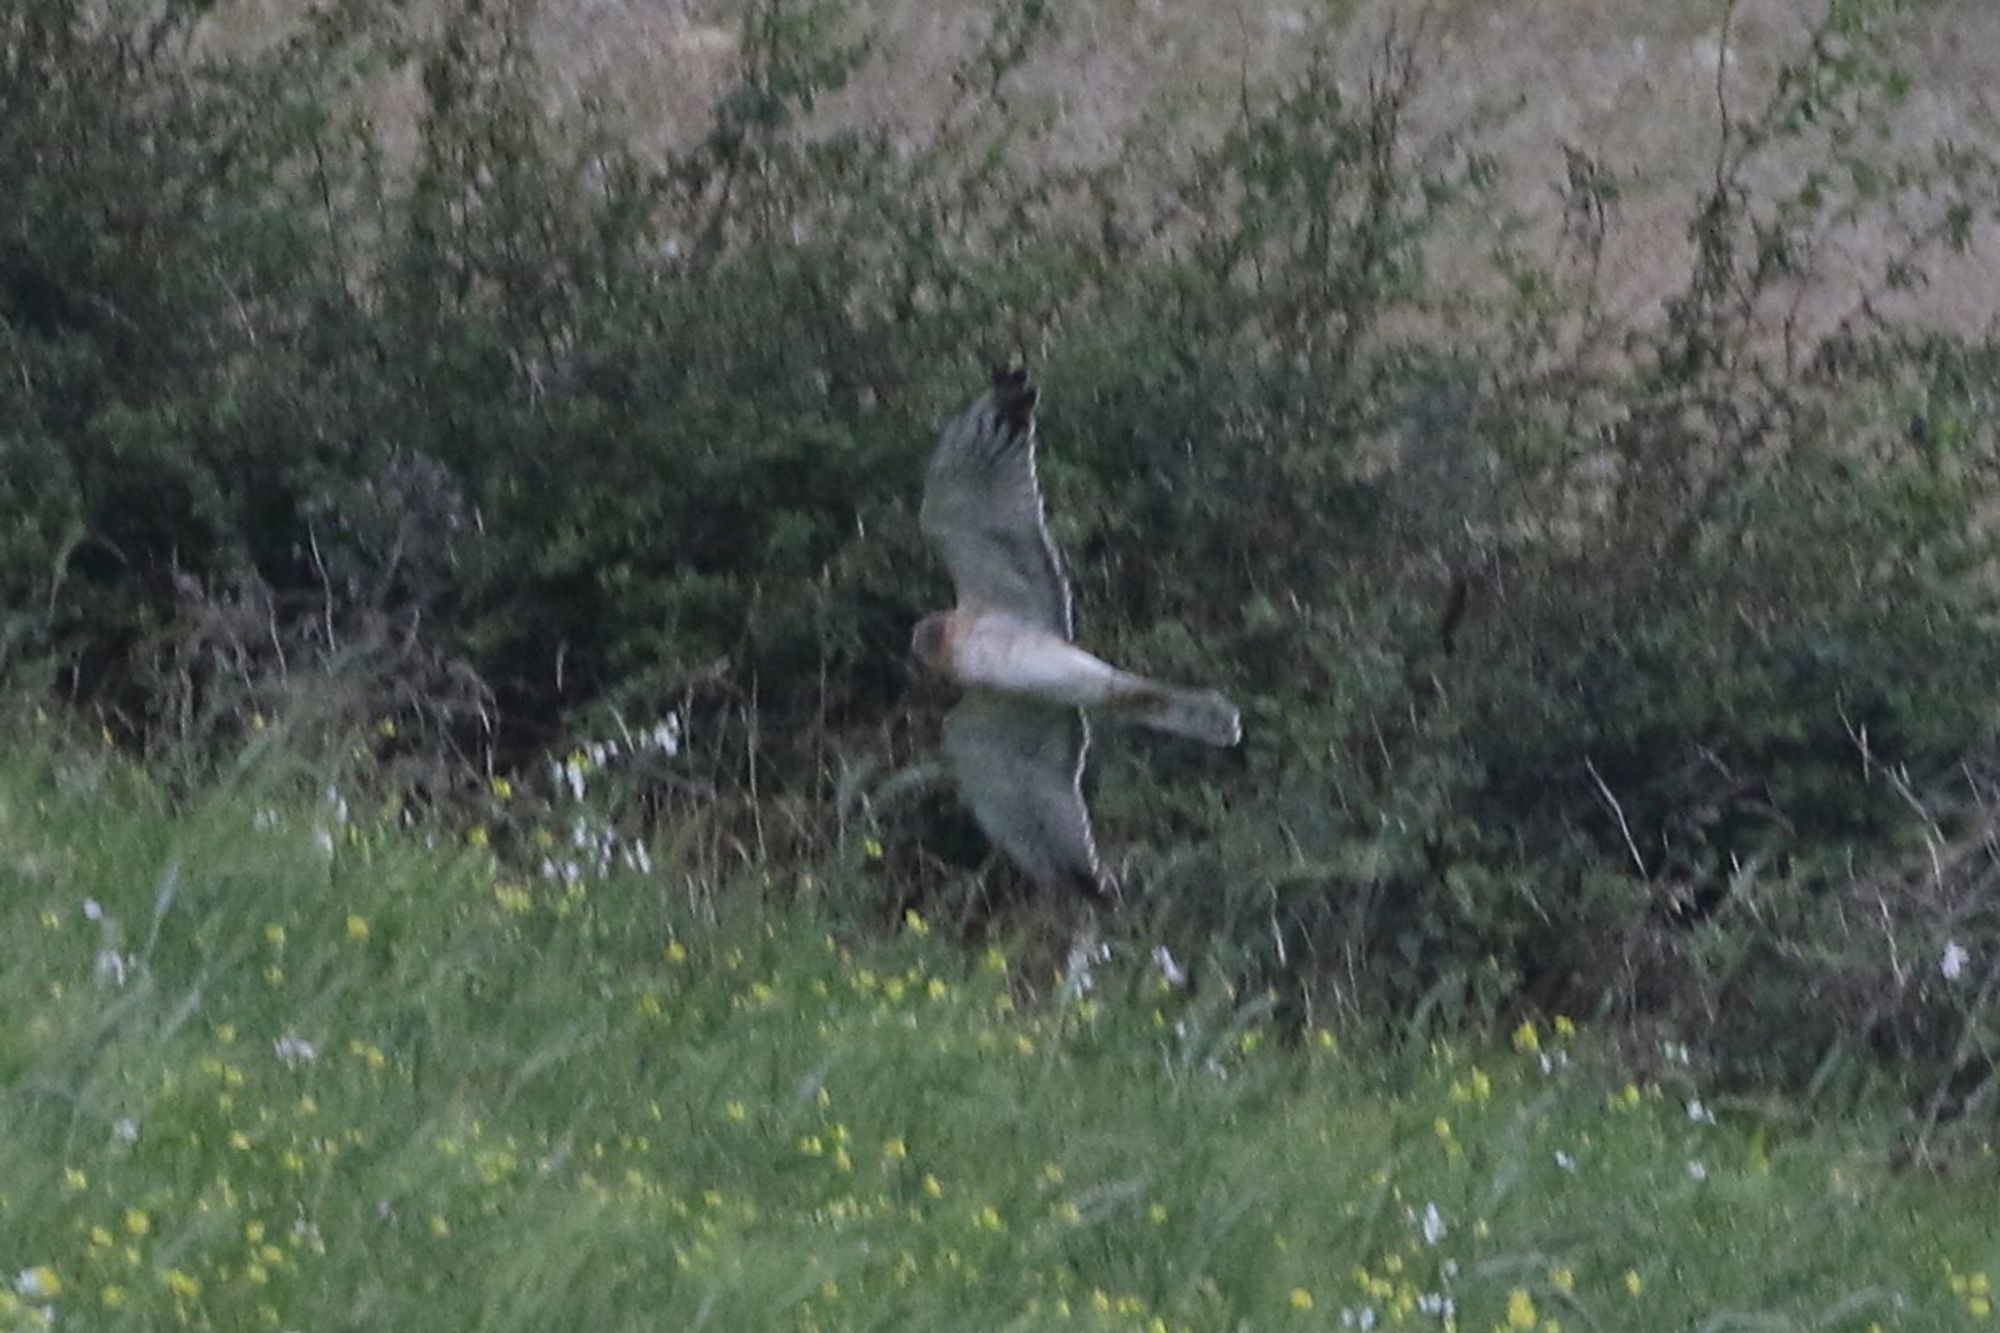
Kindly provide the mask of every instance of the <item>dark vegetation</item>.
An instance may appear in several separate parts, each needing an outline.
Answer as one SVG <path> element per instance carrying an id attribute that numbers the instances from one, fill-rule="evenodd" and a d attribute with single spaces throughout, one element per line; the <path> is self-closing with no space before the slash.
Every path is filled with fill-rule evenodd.
<path id="1" fill-rule="evenodd" d="M 576 742 L 677 715 L 686 744 L 622 770 L 618 813 L 715 883 L 838 884 L 861 916 L 977 920 L 981 846 L 925 769 L 946 697 L 916 680 L 904 652 L 911 623 L 947 595 L 913 518 L 929 431 L 999 362 L 1025 358 L 1045 385 L 1043 475 L 1091 644 L 1156 675 L 1219 684 L 1246 705 L 1247 746 L 1223 759 L 1123 735 L 1099 747 L 1099 834 L 1124 871 L 1127 922 L 1300 1011 L 1411 1020 L 1566 1010 L 1676 1034 L 1750 1084 L 1897 1080 L 1930 1121 L 1993 1108 L 1997 628 L 1989 547 L 2000 348 L 1878 315 L 1993 211 L 1994 165 L 1966 151 L 1893 144 L 1877 130 L 1905 90 L 1892 55 L 1902 5 L 1839 0 L 1762 108 L 1734 111 L 1710 187 L 1691 201 L 1687 284 L 1654 327 L 1612 327 L 1595 301 L 1596 259 L 1618 212 L 1615 174 L 1566 149 L 1562 245 L 1537 251 L 1503 223 L 1477 144 L 1411 141 L 1401 122 L 1423 45 L 1385 42 L 1367 88 L 1339 86 L 1323 61 L 1287 87 L 1249 95 L 1228 133 L 1179 156 L 1130 147 L 1150 178 L 1040 168 L 1008 79 L 1049 21 L 1034 0 L 1003 6 L 939 133 L 912 149 L 881 129 L 825 125 L 814 106 L 867 61 L 833 5 L 767 4 L 746 25 L 738 85 L 667 160 L 638 160 L 590 107 L 552 120 L 515 6 L 459 0 L 432 30 L 373 0 L 319 5 L 284 39 L 230 51 L 203 37 L 216 5 L 172 2 L 111 19 L 74 0 L 0 0 L 0 670 L 180 776 L 211 774 L 261 735 L 343 759 L 349 781 L 509 833 L 492 776 L 535 790 Z M 1905 222 L 1857 314 L 1828 335 L 1794 327 L 1823 239 L 1854 219 Z M 395 155 L 365 115 L 369 89 L 401 72 L 422 80 L 417 149 Z M 1443 244 L 1490 255 L 1482 279 L 1444 291 L 1426 268 Z"/>

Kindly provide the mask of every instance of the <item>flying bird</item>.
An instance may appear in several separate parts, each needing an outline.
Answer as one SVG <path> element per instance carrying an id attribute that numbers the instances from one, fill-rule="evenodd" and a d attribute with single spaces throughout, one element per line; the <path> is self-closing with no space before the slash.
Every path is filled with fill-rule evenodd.
<path id="1" fill-rule="evenodd" d="M 956 608 L 927 614 L 914 628 L 911 651 L 923 665 L 964 687 L 967 694 L 945 719 L 944 747 L 962 797 L 987 835 L 1044 889 L 1070 888 L 1096 898 L 1107 890 L 1081 785 L 1090 736 L 1085 707 L 1224 748 L 1241 740 L 1239 711 L 1218 692 L 1169 686 L 1119 669 L 1074 645 L 1071 594 L 1046 524 L 1037 476 L 1034 410 L 1039 396 L 1023 370 L 995 370 L 990 388 L 942 430 L 929 464 L 920 515 L 920 528 L 941 554 L 956 587 Z"/>

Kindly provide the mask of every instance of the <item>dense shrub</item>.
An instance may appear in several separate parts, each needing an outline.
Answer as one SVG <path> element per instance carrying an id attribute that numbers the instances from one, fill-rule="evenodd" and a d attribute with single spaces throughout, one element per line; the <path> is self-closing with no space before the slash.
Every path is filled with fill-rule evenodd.
<path id="1" fill-rule="evenodd" d="M 1158 674 L 1216 681 L 1248 705 L 1246 750 L 1218 758 L 1124 736 L 1100 750 L 1099 815 L 1141 921 L 1310 1006 L 1411 1015 L 1464 1006 L 1597 1008 L 1717 1033 L 1763 1077 L 1809 1071 L 1837 1047 L 1888 1049 L 1961 1076 L 1977 1053 L 1908 977 L 1961 937 L 1989 967 L 1997 937 L 1940 877 L 1911 870 L 1940 838 L 1977 847 L 1988 806 L 1955 776 L 1991 755 L 1995 648 L 1981 516 L 1991 485 L 1996 349 L 1864 319 L 1803 350 L 1786 320 L 1824 234 L 1867 208 L 1911 203 L 1922 222 L 1879 279 L 1906 286 L 1992 202 L 1991 165 L 1960 151 L 1888 169 L 1870 127 L 1905 89 L 1886 57 L 1899 5 L 1840 0 L 1757 118 L 1730 124 L 1713 185 L 1691 208 L 1694 267 L 1660 327 L 1611 328 L 1593 288 L 1618 191 L 1610 170 L 1570 149 L 1564 249 L 1537 261 L 1500 227 L 1485 288 L 1444 294 L 1426 276 L 1437 246 L 1498 206 L 1476 144 L 1411 142 L 1402 122 L 1421 52 L 1391 44 L 1358 95 L 1321 58 L 1138 192 L 1110 177 L 1036 169 L 1004 91 L 1050 20 L 1035 0 L 1009 5 L 956 79 L 963 103 L 921 144 L 813 114 L 869 57 L 830 5 L 759 4 L 745 25 L 737 84 L 663 161 L 638 157 L 588 108 L 551 118 L 517 7 L 462 0 L 430 30 L 372 0 L 319 8 L 285 39 L 241 50 L 211 40 L 209 5 L 102 16 L 71 0 L 8 0 L 0 18 L 0 177 L 19 185 L 0 230 L 0 654 L 150 749 L 218 756 L 270 716 L 367 748 L 384 781 L 444 801 L 485 771 L 533 772 L 577 735 L 675 711 L 688 741 L 648 793 L 656 817 L 738 829 L 707 844 L 780 865 L 851 864 L 856 830 L 889 843 L 866 892 L 877 909 L 959 893 L 980 849 L 920 779 L 945 697 L 910 678 L 907 627 L 946 591 L 912 521 L 928 429 L 996 362 L 1030 353 L 1047 389 L 1045 478 L 1093 644 Z M 401 77 L 422 89 L 416 149 L 399 155 L 364 113 L 371 88 Z M 1852 912 L 1864 885 L 1883 906 L 1865 930 Z M 1986 882 L 1972 853 L 1954 884 Z"/>

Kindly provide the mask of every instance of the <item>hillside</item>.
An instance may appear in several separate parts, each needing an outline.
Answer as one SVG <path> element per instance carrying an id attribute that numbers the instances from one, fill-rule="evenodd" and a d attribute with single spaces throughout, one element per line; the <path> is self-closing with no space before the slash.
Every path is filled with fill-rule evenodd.
<path id="1" fill-rule="evenodd" d="M 1554 0 L 1408 5 L 1395 0 L 1177 5 L 1150 0 L 1089 0 L 1059 7 L 1054 34 L 1016 75 L 1016 103 L 1046 125 L 1038 152 L 1055 168 L 1131 162 L 1131 191 L 1145 195 L 1149 161 L 1132 144 L 1176 152 L 1221 132 L 1243 97 L 1267 95 L 1298 70 L 1317 39 L 1326 43 L 1344 80 L 1359 89 L 1390 31 L 1415 43 L 1420 80 L 1406 120 L 1417 144 L 1460 135 L 1496 159 L 1508 203 L 1532 220 L 1537 245 L 1555 248 L 1565 148 L 1587 155 L 1617 178 L 1620 200 L 1604 268 L 1607 310 L 1618 322 L 1652 322 L 1691 264 L 1689 201 L 1713 175 L 1723 105 L 1737 121 L 1755 113 L 1827 9 L 1822 0 L 1628 0 L 1596 5 Z M 536 12 L 537 49 L 568 96 L 609 98 L 637 142 L 671 143 L 703 122 L 711 99 L 727 86 L 747 1 L 634 5 L 618 0 L 544 0 Z M 2000 112 L 1989 79 L 2000 50 L 2000 9 L 1982 0 L 1927 0 L 1907 6 L 1900 60 L 1914 93 L 1890 125 L 1895 154 L 1926 158 L 1937 144 L 1990 150 L 2000 145 Z M 930 134 L 953 97 L 951 72 L 983 33 L 994 9 L 971 3 L 878 0 L 852 6 L 853 27 L 875 41 L 877 53 L 828 113 L 829 122 L 892 126 L 915 143 Z M 1887 306 L 1962 333 L 1987 331 L 2000 313 L 2000 228 L 1988 217 L 1973 253 L 1906 302 Z M 1823 330 L 1849 314 L 1900 229 L 1877 213 L 1834 240 L 1823 259 L 1834 282 L 1816 297 L 1807 322 Z M 1799 166 L 1780 152 L 1766 170 L 1774 180 Z M 1468 274 L 1484 255 L 1467 255 L 1449 271 Z"/>

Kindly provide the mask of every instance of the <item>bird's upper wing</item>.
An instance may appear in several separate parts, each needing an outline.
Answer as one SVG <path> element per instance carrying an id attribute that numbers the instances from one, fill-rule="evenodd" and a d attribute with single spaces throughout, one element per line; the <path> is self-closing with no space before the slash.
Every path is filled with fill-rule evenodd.
<path id="1" fill-rule="evenodd" d="M 1041 886 L 1073 888 L 1097 897 L 1105 887 L 1080 782 L 1089 742 L 1088 724 L 1080 710 L 1020 698 L 975 692 L 967 696 L 945 719 L 944 745 L 962 795 L 985 833 Z"/>
<path id="2" fill-rule="evenodd" d="M 1000 611 L 1066 639 L 1072 636 L 1070 592 L 1046 528 L 1036 472 L 1034 414 L 1037 393 L 1022 370 L 995 371 L 991 388 L 943 428 L 929 464 L 920 516 L 921 531 L 937 546 L 951 572 L 961 608 Z"/>

